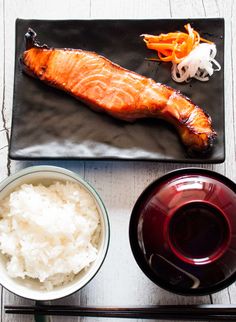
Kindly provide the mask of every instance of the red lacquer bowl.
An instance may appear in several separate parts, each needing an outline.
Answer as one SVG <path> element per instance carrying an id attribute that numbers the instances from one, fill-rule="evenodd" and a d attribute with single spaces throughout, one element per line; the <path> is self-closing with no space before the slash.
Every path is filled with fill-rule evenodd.
<path id="1" fill-rule="evenodd" d="M 209 294 L 221 290 L 236 280 L 236 185 L 229 179 L 215 172 L 199 168 L 188 168 L 174 171 L 158 179 L 145 189 L 138 199 L 132 211 L 129 230 L 131 247 L 136 261 L 145 274 L 156 284 L 172 292 L 184 295 L 200 295 Z"/>

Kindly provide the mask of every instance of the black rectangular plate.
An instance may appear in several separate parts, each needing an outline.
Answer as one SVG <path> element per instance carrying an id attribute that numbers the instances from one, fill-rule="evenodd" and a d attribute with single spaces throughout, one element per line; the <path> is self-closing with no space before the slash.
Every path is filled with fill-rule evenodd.
<path id="1" fill-rule="evenodd" d="M 218 163 L 223 162 L 225 157 L 224 134 L 224 19 L 176 19 L 154 20 L 28 20 L 16 19 L 16 54 L 12 128 L 9 155 L 11 159 L 100 159 L 147 160 L 204 163 Z M 211 153 L 207 155 L 188 156 L 174 129 L 165 122 L 153 119 L 147 120 L 140 120 L 132 124 L 120 121 L 104 114 L 95 113 L 85 105 L 66 94 L 24 74 L 20 64 L 20 57 L 24 49 L 24 36 L 29 26 L 37 32 L 40 43 L 46 43 L 49 47 L 68 48 L 78 48 L 95 52 L 126 68 L 165 84 L 179 90 L 207 112 L 211 116 L 214 128 L 218 135 Z M 155 52 L 147 49 L 140 35 L 144 33 L 156 34 L 179 30 L 183 30 L 184 25 L 189 22 L 204 37 L 216 43 L 218 52 L 216 57 L 222 67 L 222 71 L 214 73 L 208 82 L 200 82 L 194 80 L 187 84 L 177 84 L 171 80 L 170 70 L 172 66 L 168 63 L 160 63 L 148 61 L 145 57 L 155 57 Z"/>

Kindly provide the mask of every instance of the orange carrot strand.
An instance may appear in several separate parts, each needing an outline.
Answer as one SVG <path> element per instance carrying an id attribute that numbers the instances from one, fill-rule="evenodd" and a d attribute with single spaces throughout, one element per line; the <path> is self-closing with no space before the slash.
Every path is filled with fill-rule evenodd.
<path id="1" fill-rule="evenodd" d="M 186 32 L 181 32 L 179 31 L 167 33 L 168 34 L 152 35 L 146 34 L 142 35 L 147 47 L 150 49 L 157 51 L 158 59 L 162 61 L 171 61 L 174 63 L 178 63 L 182 61 L 200 42 L 213 43 L 201 37 L 200 37 L 199 33 L 191 27 L 189 23 L 184 26 Z"/>

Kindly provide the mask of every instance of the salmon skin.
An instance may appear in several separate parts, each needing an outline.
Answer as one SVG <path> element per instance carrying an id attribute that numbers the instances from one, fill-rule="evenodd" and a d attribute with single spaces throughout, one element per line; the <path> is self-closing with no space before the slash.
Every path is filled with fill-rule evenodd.
<path id="1" fill-rule="evenodd" d="M 102 56 L 95 53 L 78 49 L 64 49 L 50 48 L 46 45 L 40 45 L 36 39 L 36 34 L 33 30 L 29 28 L 25 36 L 26 40 L 26 50 L 23 54 L 21 59 L 24 71 L 32 76 L 37 78 L 49 85 L 53 86 L 66 92 L 85 103 L 93 109 L 100 112 L 105 112 L 117 118 L 127 121 L 133 121 L 143 118 L 160 118 L 169 122 L 175 126 L 183 143 L 187 148 L 188 152 L 205 152 L 210 149 L 217 132 L 213 131 L 211 118 L 199 107 L 192 103 L 190 99 L 186 97 L 174 89 L 121 67 Z"/>

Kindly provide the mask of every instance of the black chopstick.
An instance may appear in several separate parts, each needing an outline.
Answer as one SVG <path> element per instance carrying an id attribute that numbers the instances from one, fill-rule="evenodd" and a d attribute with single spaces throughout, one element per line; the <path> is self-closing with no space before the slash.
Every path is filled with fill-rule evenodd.
<path id="1" fill-rule="evenodd" d="M 175 320 L 195 320 L 222 321 L 227 320 L 232 321 L 236 321 L 236 305 L 161 305 L 153 306 L 124 308 L 118 307 L 85 307 L 79 306 L 57 305 L 40 305 L 22 306 L 6 305 L 4 308 L 6 314 L 19 314 L 42 315 L 76 316 L 87 317 L 98 317 L 121 318 L 152 319 Z"/>

